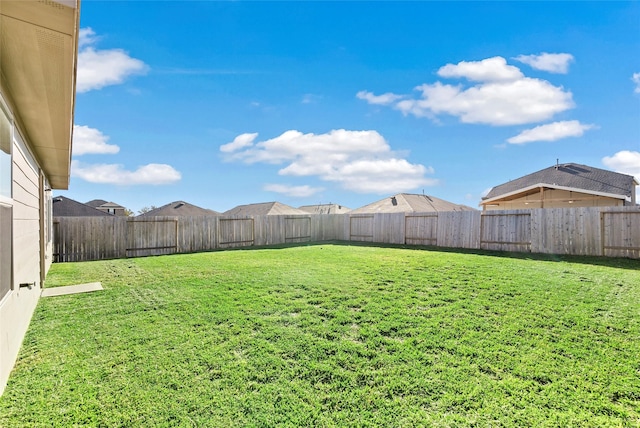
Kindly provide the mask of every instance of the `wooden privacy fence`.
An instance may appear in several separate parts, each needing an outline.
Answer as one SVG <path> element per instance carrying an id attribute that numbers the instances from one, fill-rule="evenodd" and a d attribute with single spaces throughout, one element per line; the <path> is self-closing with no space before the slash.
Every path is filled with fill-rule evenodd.
<path id="1" fill-rule="evenodd" d="M 640 258 L 640 207 L 564 208 L 482 212 L 478 211 L 422 213 L 307 215 L 293 215 L 241 217 L 165 217 L 143 218 L 109 217 L 54 217 L 54 262 L 63 262 L 106 259 L 204 251 L 240 247 L 265 246 L 292 243 L 332 241 L 359 241 L 387 244 L 425 245 L 441 247 L 523 252 Z"/>

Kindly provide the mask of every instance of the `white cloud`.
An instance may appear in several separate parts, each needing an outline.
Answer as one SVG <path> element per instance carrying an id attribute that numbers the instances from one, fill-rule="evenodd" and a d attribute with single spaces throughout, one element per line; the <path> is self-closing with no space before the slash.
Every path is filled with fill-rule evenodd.
<path id="1" fill-rule="evenodd" d="M 74 125 L 73 134 L 73 155 L 96 154 L 114 154 L 119 152 L 120 148 L 116 145 L 107 144 L 109 137 L 105 135 L 97 129 L 82 125 Z"/>
<path id="2" fill-rule="evenodd" d="M 624 150 L 616 153 L 610 157 L 607 156 L 602 159 L 602 163 L 609 168 L 617 172 L 634 176 L 640 182 L 640 152 Z"/>
<path id="3" fill-rule="evenodd" d="M 617 172 L 634 176 L 637 182 L 640 182 L 640 152 L 624 150 L 616 153 L 610 157 L 607 156 L 602 159 L 602 163 L 609 168 Z M 636 200 L 640 202 L 640 187 L 636 187 Z"/>
<path id="4" fill-rule="evenodd" d="M 258 163 L 285 164 L 279 171 L 279 175 L 308 176 L 316 176 L 323 180 L 339 183 L 343 188 L 364 193 L 376 193 L 399 192 L 436 184 L 438 180 L 425 178 L 425 174 L 433 174 L 433 169 L 417 164 L 412 164 L 396 155 L 382 136 L 375 131 L 352 131 L 341 129 L 322 134 L 304 134 L 295 130 L 287 131 L 275 138 L 255 143 L 254 134 L 242 134 L 231 143 L 220 146 L 227 161 L 239 161 L 249 164 Z M 229 150 L 229 146 L 238 148 L 234 151 Z M 242 144 L 236 142 L 239 138 Z"/>
<path id="5" fill-rule="evenodd" d="M 231 142 L 220 146 L 220 151 L 226 153 L 230 153 L 241 149 L 245 147 L 253 145 L 253 141 L 254 141 L 258 134 L 256 133 L 246 133 L 238 136 Z"/>
<path id="6" fill-rule="evenodd" d="M 636 93 L 640 93 L 640 73 L 634 73 L 632 77 L 632 81 L 633 81 L 635 85 L 635 89 L 634 92 Z"/>
<path id="7" fill-rule="evenodd" d="M 369 159 L 358 160 L 341 166 L 323 179 L 340 182 L 345 189 L 361 193 L 375 193 L 382 194 L 403 192 L 425 186 L 432 186 L 438 184 L 438 180 L 424 178 L 425 173 L 433 174 L 434 170 L 419 164 L 412 164 L 404 159 L 390 158 L 392 159 L 367 160 Z"/>
<path id="8" fill-rule="evenodd" d="M 515 125 L 538 122 L 549 119 L 555 114 L 573 107 L 572 95 L 546 81 L 529 78 L 523 78 L 515 81 L 483 83 L 464 90 L 459 86 L 445 85 L 439 82 L 432 85 L 426 84 L 415 88 L 422 91 L 422 98 L 418 100 L 405 100 L 398 103 L 396 107 L 405 114 L 412 114 L 418 117 L 429 117 L 434 114 L 448 114 L 459 117 L 462 122 L 485 124 L 497 126 Z"/>
<path id="9" fill-rule="evenodd" d="M 131 57 L 124 51 L 119 49 L 98 50 L 93 46 L 99 38 L 95 36 L 95 32 L 89 28 L 80 29 L 77 77 L 76 90 L 81 93 L 111 85 L 120 84 L 129 76 L 135 74 L 145 74 L 148 68 L 146 64 L 142 61 Z"/>
<path id="10" fill-rule="evenodd" d="M 441 68 L 438 73 L 443 77 L 462 77 L 478 83 L 466 88 L 461 85 L 451 85 L 440 82 L 420 85 L 414 89 L 421 92 L 421 98 L 410 98 L 394 101 L 406 96 L 391 94 L 385 94 L 388 103 L 406 115 L 410 114 L 419 117 L 435 118 L 438 114 L 448 114 L 459 118 L 461 122 L 493 125 L 497 126 L 520 125 L 548 120 L 556 114 L 574 107 L 571 93 L 545 80 L 525 77 L 517 67 L 507 65 L 504 58 L 496 57 L 476 62 L 461 62 L 456 65 L 449 64 Z M 359 98 L 372 102 L 372 98 L 363 93 Z"/>
<path id="11" fill-rule="evenodd" d="M 484 82 L 513 81 L 524 77 L 521 71 L 516 67 L 507 64 L 505 59 L 499 56 L 479 61 L 462 61 L 457 64 L 448 64 L 442 67 L 438 71 L 439 76 L 447 78 L 466 78 L 471 81 Z"/>
<path id="12" fill-rule="evenodd" d="M 277 184 L 266 184 L 263 188 L 264 190 L 283 194 L 287 196 L 294 197 L 308 197 L 313 195 L 323 190 L 323 188 L 317 187 L 312 187 L 308 185 L 296 186 L 285 185 Z"/>
<path id="13" fill-rule="evenodd" d="M 78 45 L 79 49 L 89 45 L 95 44 L 100 39 L 93 30 L 91 27 L 87 27 L 79 29 L 79 38 Z"/>
<path id="14" fill-rule="evenodd" d="M 132 185 L 160 185 L 171 184 L 181 179 L 181 174 L 171 166 L 166 164 L 150 164 L 141 166 L 134 171 L 125 170 L 123 166 L 119 164 L 82 164 L 74 159 L 71 164 L 71 175 L 92 183 L 107 184 L 112 184 L 125 186 Z"/>
<path id="15" fill-rule="evenodd" d="M 576 120 L 571 121 L 561 121 L 538 126 L 531 129 L 524 130 L 519 134 L 508 139 L 507 142 L 514 144 L 523 144 L 538 141 L 554 141 L 569 137 L 578 137 L 583 135 L 585 131 L 595 128 L 595 125 L 583 124 Z"/>
<path id="16" fill-rule="evenodd" d="M 357 98 L 367 101 L 369 104 L 382 105 L 388 105 L 403 97 L 389 92 L 384 94 L 378 95 L 374 95 L 373 93 L 366 91 L 359 91 L 356 95 Z"/>
<path id="17" fill-rule="evenodd" d="M 538 55 L 520 55 L 514 59 L 530 66 L 535 69 L 545 71 L 552 73 L 564 74 L 568 73 L 569 65 L 574 59 L 573 55 L 566 53 L 550 54 L 552 53 L 542 53 Z"/>

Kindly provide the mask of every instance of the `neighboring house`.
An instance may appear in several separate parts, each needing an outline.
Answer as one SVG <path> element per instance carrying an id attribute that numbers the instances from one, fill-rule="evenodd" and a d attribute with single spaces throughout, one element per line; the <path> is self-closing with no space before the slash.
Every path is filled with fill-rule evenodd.
<path id="1" fill-rule="evenodd" d="M 553 166 L 494 187 L 483 199 L 480 204 L 484 210 L 500 210 L 542 208 L 575 207 L 592 207 L 636 205 L 636 187 L 639 183 L 632 176 L 574 163 L 566 163 Z"/>
<path id="2" fill-rule="evenodd" d="M 69 198 L 61 196 L 55 196 L 52 201 L 53 205 L 53 217 L 75 217 L 98 216 L 104 216 L 111 217 L 113 215 L 97 209 Z"/>
<path id="3" fill-rule="evenodd" d="M 342 214 L 350 212 L 352 210 L 349 208 L 341 205 L 335 204 L 319 204 L 317 205 L 311 205 L 301 206 L 297 208 L 308 213 L 315 214 Z"/>
<path id="4" fill-rule="evenodd" d="M 213 210 L 202 208 L 183 201 L 176 201 L 154 209 L 139 215 L 137 217 L 171 216 L 218 216 L 222 214 Z"/>
<path id="5" fill-rule="evenodd" d="M 388 197 L 370 204 L 351 211 L 350 214 L 388 213 L 409 212 L 434 212 L 457 211 L 476 211 L 472 208 L 464 205 L 457 204 L 431 196 L 422 194 L 412 194 L 403 193 Z"/>
<path id="6" fill-rule="evenodd" d="M 96 199 L 85 203 L 89 206 L 97 209 L 106 213 L 111 214 L 117 216 L 127 216 L 126 212 L 126 208 L 116 203 L 103 200 L 99 199 Z"/>
<path id="7" fill-rule="evenodd" d="M 226 216 L 248 216 L 271 215 L 285 215 L 308 214 L 307 212 L 278 202 L 269 202 L 265 203 L 259 203 L 244 205 L 240 205 L 223 213 Z"/>
<path id="8" fill-rule="evenodd" d="M 0 6 L 0 393 L 4 390 L 42 290 L 44 279 L 52 260 L 52 206 L 51 189 L 68 189 L 70 172 L 72 128 L 74 120 L 75 86 L 78 47 L 79 5 L 76 0 L 16 1 L 1 0 Z"/>

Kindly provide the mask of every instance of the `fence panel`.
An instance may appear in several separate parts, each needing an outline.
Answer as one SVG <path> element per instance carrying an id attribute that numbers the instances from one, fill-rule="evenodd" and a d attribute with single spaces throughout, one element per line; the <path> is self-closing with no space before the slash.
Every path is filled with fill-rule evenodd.
<path id="1" fill-rule="evenodd" d="M 218 219 L 212 216 L 191 216 L 187 217 L 178 217 L 178 253 L 184 253 L 197 252 L 215 250 L 218 246 L 217 240 L 218 236 L 217 228 Z"/>
<path id="2" fill-rule="evenodd" d="M 312 214 L 309 216 L 311 223 L 311 236 L 310 241 L 315 242 L 326 241 L 335 239 L 334 234 L 333 219 L 334 215 L 324 214 Z"/>
<path id="3" fill-rule="evenodd" d="M 485 212 L 481 215 L 480 230 L 480 248 L 489 250 L 523 252 L 531 252 L 531 210 L 522 210 L 520 211 L 497 211 Z"/>
<path id="4" fill-rule="evenodd" d="M 405 244 L 405 232 L 404 227 L 405 217 L 405 213 L 380 213 L 374 214 L 373 229 L 373 242 L 392 244 Z"/>
<path id="5" fill-rule="evenodd" d="M 218 246 L 221 248 L 227 248 L 249 246 L 254 245 L 254 218 L 218 218 Z"/>
<path id="6" fill-rule="evenodd" d="M 54 229 L 53 262 L 74 262 L 78 261 L 122 258 L 126 257 L 127 229 L 127 219 L 122 217 L 56 217 L 53 223 Z"/>
<path id="7" fill-rule="evenodd" d="M 602 240 L 602 251 L 603 255 L 613 257 L 619 257 L 640 258 L 640 210 L 629 210 L 621 211 L 602 211 L 601 216 Z"/>
<path id="8" fill-rule="evenodd" d="M 442 247 L 479 249 L 481 238 L 480 234 L 481 216 L 481 212 L 477 211 L 457 211 L 455 212 L 439 212 L 437 223 L 437 245 Z"/>
<path id="9" fill-rule="evenodd" d="M 144 218 L 136 219 L 128 219 L 127 225 L 128 245 L 126 251 L 126 257 L 140 257 L 154 255 L 160 255 L 173 254 L 178 252 L 178 222 L 177 218 L 169 218 L 158 217 L 151 219 Z"/>
<path id="10" fill-rule="evenodd" d="M 438 213 L 429 213 L 427 214 L 413 214 L 405 216 L 405 243 L 409 245 L 437 245 L 437 239 Z"/>
<path id="11" fill-rule="evenodd" d="M 601 227 L 600 216 L 601 208 L 595 207 L 583 207 L 581 208 L 562 208 L 536 209 L 532 210 L 531 225 L 532 231 L 531 235 L 532 239 L 531 251 L 538 253 L 583 255 L 602 255 L 601 246 Z"/>
<path id="12" fill-rule="evenodd" d="M 374 227 L 374 215 L 354 215 L 350 216 L 349 231 L 349 241 L 358 241 L 373 242 L 374 235 L 373 231 Z"/>
<path id="13" fill-rule="evenodd" d="M 285 223 L 284 216 L 276 215 L 264 215 L 262 216 L 254 216 L 255 240 L 254 245 L 259 246 L 277 245 L 285 243 Z"/>
<path id="14" fill-rule="evenodd" d="M 285 242 L 288 243 L 309 242 L 311 239 L 311 217 L 301 216 L 299 217 L 285 217 Z"/>

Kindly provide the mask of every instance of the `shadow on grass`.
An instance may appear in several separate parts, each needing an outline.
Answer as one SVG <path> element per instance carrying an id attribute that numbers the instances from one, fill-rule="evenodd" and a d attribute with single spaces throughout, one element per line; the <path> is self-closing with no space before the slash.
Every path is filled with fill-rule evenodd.
<path id="1" fill-rule="evenodd" d="M 217 251 L 239 251 L 254 250 L 258 249 L 263 250 L 274 250 L 299 247 L 329 245 L 368 247 L 404 249 L 409 250 L 438 252 L 443 253 L 469 254 L 493 257 L 555 262 L 577 263 L 623 269 L 640 270 L 640 260 L 625 258 L 618 258 L 599 256 L 585 256 L 531 253 L 514 252 L 474 249 L 453 248 L 430 246 L 421 246 L 401 244 L 390 244 L 367 242 L 331 240 L 333 241 L 308 242 L 280 244 L 265 246 L 254 246 L 227 248 L 216 250 Z"/>

